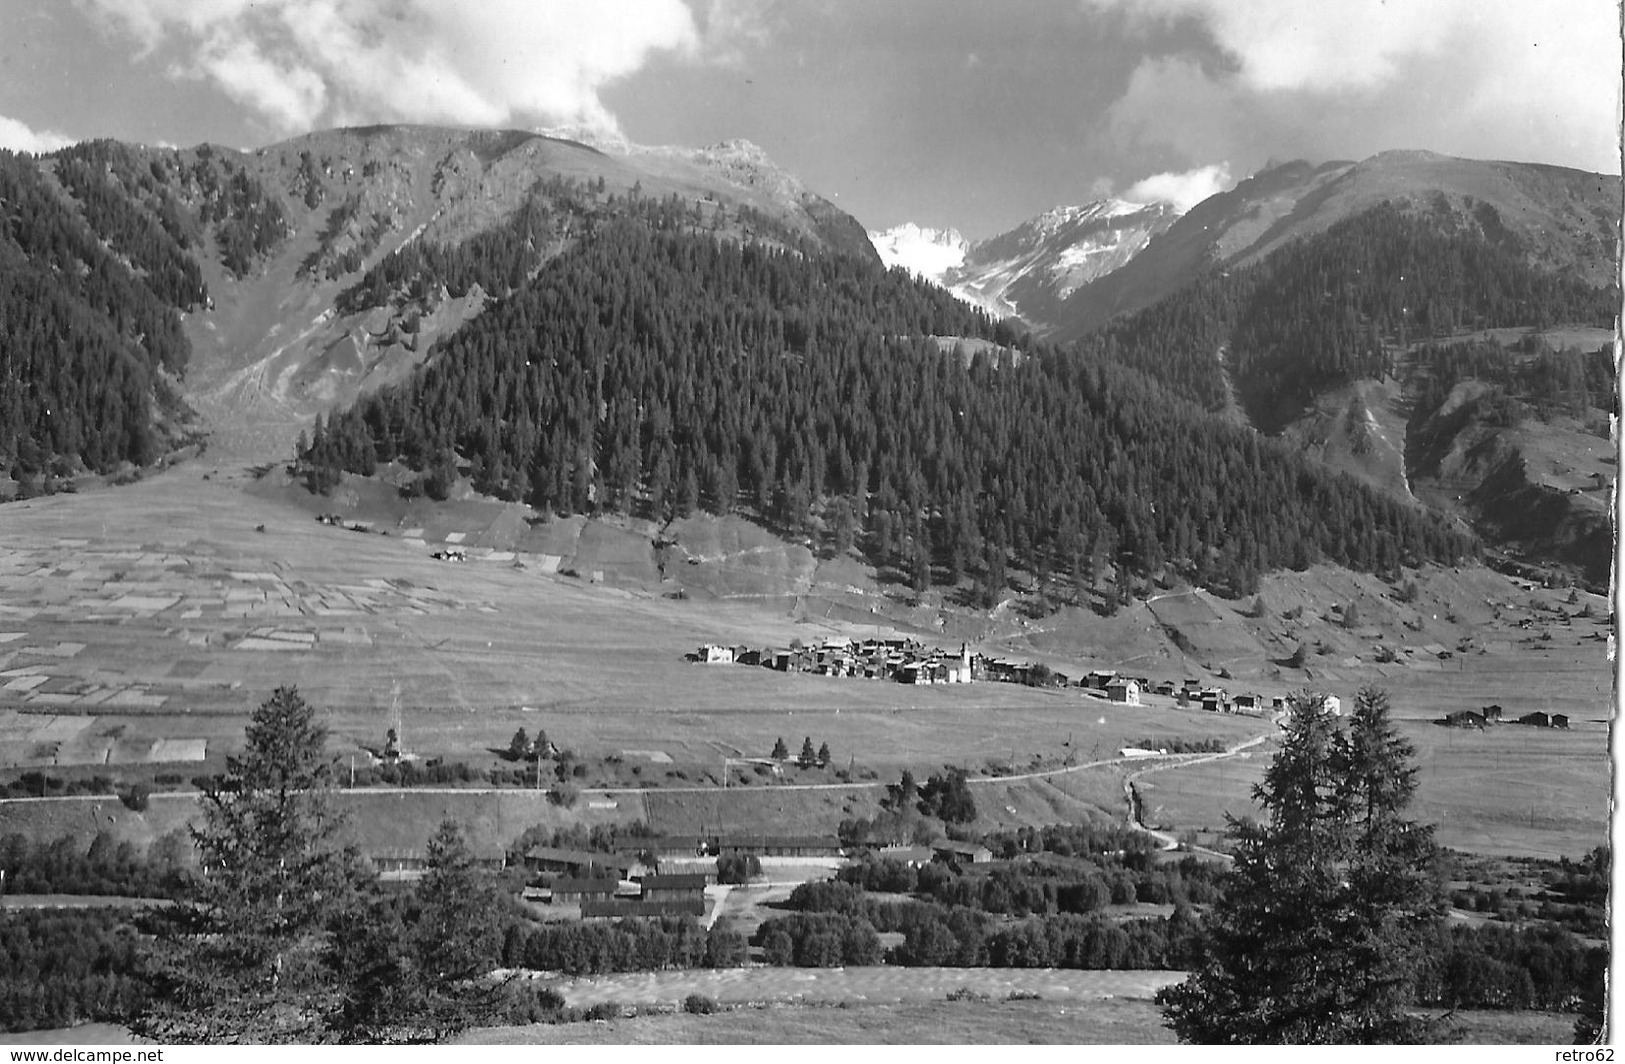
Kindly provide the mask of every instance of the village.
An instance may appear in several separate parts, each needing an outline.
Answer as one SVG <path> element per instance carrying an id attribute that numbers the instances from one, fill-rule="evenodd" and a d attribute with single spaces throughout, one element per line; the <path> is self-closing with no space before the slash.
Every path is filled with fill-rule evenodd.
<path id="1" fill-rule="evenodd" d="M 1149 677 L 1124 675 L 1113 669 L 1094 669 L 1075 681 L 1043 664 L 974 653 L 963 643 L 957 653 L 906 638 L 856 640 L 834 635 L 811 647 L 794 642 L 789 648 L 757 648 L 704 643 L 687 659 L 698 664 L 757 666 L 783 672 L 891 681 L 906 685 L 967 684 L 974 682 L 1000 682 L 1036 687 L 1079 688 L 1109 702 L 1129 706 L 1142 706 L 1150 695 L 1170 699 L 1181 708 L 1196 708 L 1211 712 L 1261 715 L 1286 709 L 1286 698 L 1248 692 L 1235 694 L 1193 678 L 1153 681 Z M 1326 695 L 1325 710 L 1340 717 L 1343 705 L 1337 695 Z"/>

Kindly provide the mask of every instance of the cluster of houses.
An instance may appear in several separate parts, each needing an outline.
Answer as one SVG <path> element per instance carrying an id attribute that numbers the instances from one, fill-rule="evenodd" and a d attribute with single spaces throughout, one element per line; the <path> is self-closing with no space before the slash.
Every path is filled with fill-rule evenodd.
<path id="1" fill-rule="evenodd" d="M 1482 729 L 1489 725 L 1509 723 L 1535 727 L 1569 729 L 1569 716 L 1561 713 L 1548 713 L 1544 711 L 1534 711 L 1512 720 L 1505 720 L 1503 708 L 1497 704 L 1485 706 L 1479 711 L 1461 710 L 1448 713 L 1440 723 L 1453 727 Z"/>
<path id="2" fill-rule="evenodd" d="M 705 644 L 686 657 L 693 662 L 712 665 L 728 664 L 764 667 L 786 672 L 805 672 L 817 675 L 891 680 L 906 684 L 970 683 L 976 681 L 1006 682 L 1033 686 L 1071 686 L 1071 678 L 1040 664 L 973 653 L 963 643 L 957 654 L 905 638 L 856 640 L 832 636 L 816 646 L 797 645 L 785 649 Z M 1231 694 L 1221 687 L 1206 685 L 1196 679 L 1166 680 L 1154 684 L 1148 677 L 1121 675 L 1115 670 L 1097 669 L 1077 681 L 1076 686 L 1102 692 L 1109 701 L 1130 706 L 1140 706 L 1144 695 L 1154 694 L 1175 699 L 1180 707 L 1227 713 L 1258 713 L 1286 708 L 1283 696 L 1268 700 L 1254 692 Z M 1341 701 L 1328 695 L 1326 709 L 1335 716 L 1341 715 Z"/>
<path id="3" fill-rule="evenodd" d="M 1119 675 L 1115 670 L 1093 670 L 1080 681 L 1081 686 L 1102 692 L 1110 702 L 1134 706 L 1142 705 L 1142 695 L 1151 694 L 1171 698 L 1182 708 L 1199 708 L 1210 712 L 1260 714 L 1267 709 L 1278 711 L 1287 708 L 1284 696 L 1275 696 L 1267 701 L 1264 696 L 1250 692 L 1231 694 L 1223 687 L 1207 685 L 1193 678 L 1184 679 L 1182 683 L 1167 678 L 1154 684 L 1147 677 Z M 1340 716 L 1342 711 L 1340 698 L 1328 694 L 1323 708 L 1334 716 Z"/>
<path id="4" fill-rule="evenodd" d="M 964 644 L 957 654 L 904 638 L 856 640 L 845 637 L 830 637 L 818 645 L 763 649 L 715 644 L 702 645 L 688 660 L 706 664 L 731 664 L 760 666 L 786 672 L 803 672 L 828 676 L 891 680 L 908 684 L 969 683 L 977 679 L 1001 679 L 990 671 L 985 657 L 971 654 Z"/>
<path id="5" fill-rule="evenodd" d="M 718 859 L 737 856 L 818 858 L 842 856 L 841 844 L 835 836 L 786 836 L 751 834 L 722 834 L 698 836 L 673 836 L 647 840 L 612 853 L 537 846 L 521 855 L 530 877 L 529 898 L 550 903 L 579 905 L 583 919 L 704 915 L 704 888 L 718 881 Z"/>

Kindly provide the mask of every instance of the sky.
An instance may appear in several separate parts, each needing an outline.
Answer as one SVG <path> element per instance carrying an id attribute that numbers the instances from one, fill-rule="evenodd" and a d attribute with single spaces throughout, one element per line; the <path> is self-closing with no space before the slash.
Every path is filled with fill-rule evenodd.
<path id="1" fill-rule="evenodd" d="M 1277 161 L 1355 159 L 1398 148 L 1620 172 L 1621 38 L 1613 0 L 589 0 L 0 0 L 0 147 L 40 152 L 93 136 L 178 146 L 206 142 L 251 149 L 319 128 L 393 121 L 520 128 L 572 127 L 635 143 L 698 146 L 743 137 L 873 230 L 909 221 L 987 238 L 1051 207 L 1111 196 L 1191 204 Z"/>

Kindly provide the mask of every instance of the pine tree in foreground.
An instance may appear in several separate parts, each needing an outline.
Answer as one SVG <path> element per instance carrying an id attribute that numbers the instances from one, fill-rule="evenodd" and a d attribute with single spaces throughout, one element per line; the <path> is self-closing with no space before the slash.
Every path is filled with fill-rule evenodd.
<path id="1" fill-rule="evenodd" d="M 1422 1041 L 1431 1033 L 1426 1023 L 1408 1012 L 1420 956 L 1419 937 L 1439 913 L 1432 830 L 1404 817 L 1415 787 L 1414 750 L 1392 728 L 1386 693 L 1368 687 L 1359 693 L 1347 734 L 1340 730 L 1318 696 L 1294 695 L 1280 751 L 1253 794 L 1266 813 L 1265 823 L 1230 820 L 1235 858 L 1222 898 L 1207 917 L 1206 957 L 1186 981 L 1158 993 L 1167 1023 L 1184 1042 L 1203 1044 L 1366 1044 Z"/>
<path id="2" fill-rule="evenodd" d="M 155 914 L 143 973 L 153 989 L 148 1006 L 130 1025 L 137 1034 L 163 1041 L 199 1043 L 308 1042 L 322 1039 L 324 1016 L 333 1009 L 335 990 L 324 963 L 331 925 L 355 906 L 365 878 L 359 856 L 339 843 L 342 820 L 331 807 L 329 765 L 324 752 L 326 732 L 315 720 L 315 710 L 291 687 L 283 687 L 252 713 L 244 753 L 228 759 L 225 773 L 206 788 L 201 799 L 202 823 L 191 831 L 203 873 L 193 897 Z"/>

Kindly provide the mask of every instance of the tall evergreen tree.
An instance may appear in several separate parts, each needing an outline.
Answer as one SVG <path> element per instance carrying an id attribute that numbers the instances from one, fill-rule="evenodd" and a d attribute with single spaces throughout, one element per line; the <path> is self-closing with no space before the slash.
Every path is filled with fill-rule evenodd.
<path id="1" fill-rule="evenodd" d="M 323 1018 L 333 1007 L 334 989 L 324 963 L 330 925 L 355 902 L 362 875 L 358 856 L 338 843 L 342 820 L 330 806 L 330 766 L 324 751 L 326 735 L 313 708 L 291 687 L 282 687 L 252 713 L 244 753 L 228 759 L 225 774 L 209 783 L 202 797 L 202 823 L 191 831 L 203 873 L 194 897 L 158 915 L 145 967 L 153 992 L 146 1010 L 131 1024 L 138 1034 L 167 1041 L 218 1043 L 314 1041 L 321 1037 Z"/>
<path id="2" fill-rule="evenodd" d="M 1434 909 L 1431 832 L 1403 816 L 1415 784 L 1408 745 L 1396 737 L 1387 719 L 1386 695 L 1369 688 L 1361 693 L 1351 732 L 1346 736 L 1323 709 L 1323 696 L 1294 695 L 1279 753 L 1253 794 L 1266 813 L 1265 823 L 1231 819 L 1235 858 L 1222 898 L 1209 915 L 1206 959 L 1186 981 L 1157 994 L 1167 1022 L 1183 1042 L 1207 1044 L 1365 1044 L 1420 1040 L 1427 1029 L 1405 1011 L 1415 962 L 1415 936 Z"/>
<path id="3" fill-rule="evenodd" d="M 500 959 L 505 922 L 502 899 L 490 877 L 478 868 L 459 824 L 449 819 L 442 821 L 427 846 L 426 872 L 413 894 L 418 913 L 409 937 L 422 989 L 421 1021 L 436 1041 L 490 1016 L 505 992 L 505 984 L 486 979 Z"/>
<path id="4" fill-rule="evenodd" d="M 1403 814 L 1416 790 L 1415 746 L 1398 735 L 1390 719 L 1389 697 L 1382 689 L 1368 685 L 1357 692 L 1347 738 L 1338 751 L 1339 798 L 1354 837 L 1347 878 L 1352 907 L 1344 944 L 1348 954 L 1349 998 L 1344 1020 L 1360 1029 L 1362 1042 L 1415 1042 L 1426 1032 L 1422 1024 L 1403 1010 L 1414 993 L 1415 977 L 1423 959 L 1423 939 L 1440 913 L 1440 889 L 1432 827 L 1409 820 Z"/>

